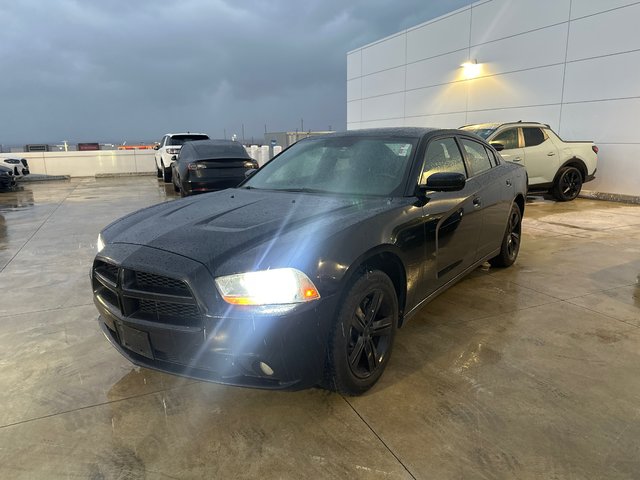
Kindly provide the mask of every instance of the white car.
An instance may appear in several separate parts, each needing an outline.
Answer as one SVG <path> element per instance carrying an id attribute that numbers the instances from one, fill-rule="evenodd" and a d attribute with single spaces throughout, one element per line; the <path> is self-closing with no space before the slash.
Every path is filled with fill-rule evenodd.
<path id="1" fill-rule="evenodd" d="M 535 122 L 520 122 L 507 123 L 489 123 L 464 126 L 461 129 L 473 132 L 487 141 L 498 150 L 503 158 L 507 161 L 524 165 L 527 171 L 530 191 L 550 191 L 558 201 L 570 201 L 579 196 L 583 183 L 593 180 L 596 172 L 598 147 L 591 142 L 563 141 L 548 125 Z"/>
<path id="2" fill-rule="evenodd" d="M 0 158 L 0 165 L 2 165 L 9 168 L 13 171 L 14 177 L 18 178 L 30 174 L 28 163 L 26 159 L 10 158 Z"/>
<path id="3" fill-rule="evenodd" d="M 169 133 L 164 135 L 160 143 L 154 147 L 155 151 L 155 160 L 158 178 L 162 178 L 165 183 L 171 183 L 171 165 L 173 158 L 179 154 L 182 145 L 187 141 L 200 140 L 205 140 L 210 139 L 208 135 L 201 133 Z"/>

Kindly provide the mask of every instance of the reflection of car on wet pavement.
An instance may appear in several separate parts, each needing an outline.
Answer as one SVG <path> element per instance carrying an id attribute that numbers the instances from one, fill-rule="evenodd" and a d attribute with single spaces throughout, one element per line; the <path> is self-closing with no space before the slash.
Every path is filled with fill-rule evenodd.
<path id="1" fill-rule="evenodd" d="M 0 165 L 4 166 L 13 170 L 14 177 L 19 177 L 27 175 L 30 173 L 28 163 L 26 159 L 10 158 L 0 158 Z"/>
<path id="2" fill-rule="evenodd" d="M 13 172 L 13 169 L 0 165 L 0 190 L 7 190 L 15 185 L 15 176 Z"/>
<path id="3" fill-rule="evenodd" d="M 229 384 L 270 388 L 300 388 L 319 384 L 349 394 L 361 394 L 376 383 L 389 361 L 396 329 L 429 301 L 487 260 L 494 266 L 507 267 L 515 261 L 520 247 L 521 220 L 525 205 L 526 175 L 523 167 L 503 161 L 493 148 L 476 136 L 461 131 L 411 128 L 355 131 L 302 140 L 280 154 L 239 187 L 149 207 L 116 221 L 101 232 L 92 273 L 92 287 L 103 333 L 122 354 L 138 365 Z"/>

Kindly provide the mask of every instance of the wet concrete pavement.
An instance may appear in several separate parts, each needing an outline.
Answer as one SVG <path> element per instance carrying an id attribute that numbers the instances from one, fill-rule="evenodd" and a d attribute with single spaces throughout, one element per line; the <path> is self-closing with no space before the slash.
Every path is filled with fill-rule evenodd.
<path id="1" fill-rule="evenodd" d="M 535 197 L 525 212 L 522 249 L 517 264 L 506 270 L 481 268 L 433 302 L 399 332 L 391 364 L 377 387 L 360 398 L 347 398 L 318 389 L 295 392 L 273 392 L 221 386 L 133 367 L 110 346 L 99 331 L 88 277 L 98 231 L 111 221 L 141 207 L 176 198 L 171 190 L 150 177 L 109 179 L 87 179 L 26 184 L 18 192 L 0 193 L 0 460 L 0 478 L 95 478 L 418 478 L 423 479 L 638 478 L 640 470 L 640 270 L 640 207 L 581 199 L 564 205 Z"/>

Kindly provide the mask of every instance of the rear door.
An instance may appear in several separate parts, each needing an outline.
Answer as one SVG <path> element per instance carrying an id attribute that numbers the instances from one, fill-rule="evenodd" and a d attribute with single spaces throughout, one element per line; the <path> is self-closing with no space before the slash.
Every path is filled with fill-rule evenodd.
<path id="1" fill-rule="evenodd" d="M 553 182 L 556 173 L 559 167 L 559 154 L 556 146 L 541 127 L 522 127 L 524 143 L 524 160 L 529 179 L 529 185 L 535 185 L 549 183 Z"/>
<path id="2" fill-rule="evenodd" d="M 471 180 L 476 182 L 476 194 L 474 207 L 481 212 L 482 222 L 482 227 L 478 232 L 477 259 L 483 258 L 495 252 L 500 246 L 503 237 L 506 219 L 510 210 L 510 201 L 512 197 L 513 187 L 511 181 L 507 178 L 503 178 L 503 172 L 498 167 L 499 161 L 492 151 L 479 142 L 466 138 L 461 138 L 460 142 L 472 176 Z"/>
<path id="3" fill-rule="evenodd" d="M 469 178 L 463 190 L 456 192 L 426 192 L 430 200 L 423 207 L 423 217 L 425 221 L 427 244 L 426 258 L 421 289 L 424 298 L 441 286 L 457 276 L 475 262 L 480 230 L 482 226 L 481 214 L 476 202 L 478 191 L 478 183 Z M 431 174 L 442 172 L 457 172 L 469 177 L 458 142 L 454 137 L 440 137 L 430 141 L 426 150 L 419 180 L 420 185 L 424 185 Z"/>

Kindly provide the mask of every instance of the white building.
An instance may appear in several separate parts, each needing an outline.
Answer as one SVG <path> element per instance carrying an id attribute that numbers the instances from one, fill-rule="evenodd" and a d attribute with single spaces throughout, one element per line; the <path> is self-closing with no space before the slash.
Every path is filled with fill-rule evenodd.
<path id="1" fill-rule="evenodd" d="M 347 127 L 353 129 L 386 126 L 417 126 L 458 127 L 464 124 L 523 120 L 547 123 L 566 140 L 594 140 L 600 149 L 597 179 L 585 185 L 585 190 L 640 197 L 640 2 L 625 0 L 484 0 L 350 52 L 347 56 Z M 478 62 L 477 72 L 470 72 L 460 66 L 466 62 Z"/>

